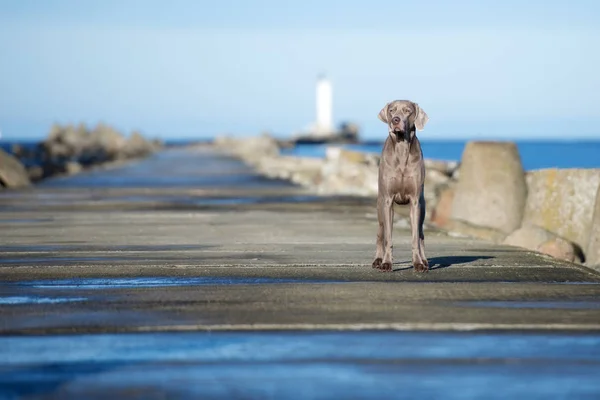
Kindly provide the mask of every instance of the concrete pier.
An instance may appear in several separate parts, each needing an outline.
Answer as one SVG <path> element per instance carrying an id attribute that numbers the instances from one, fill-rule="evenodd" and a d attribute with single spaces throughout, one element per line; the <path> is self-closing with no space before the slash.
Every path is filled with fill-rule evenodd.
<path id="1" fill-rule="evenodd" d="M 512 333 L 525 331 L 553 333 L 577 332 L 597 338 L 600 328 L 600 274 L 581 266 L 560 262 L 535 253 L 466 238 L 452 237 L 429 227 L 426 232 L 426 252 L 433 269 L 426 275 L 415 274 L 410 265 L 410 239 L 406 224 L 400 219 L 394 231 L 395 272 L 385 274 L 371 268 L 376 228 L 375 206 L 373 200 L 349 198 L 320 198 L 287 183 L 262 179 L 236 160 L 220 156 L 207 147 L 169 150 L 134 164 L 50 180 L 30 190 L 0 191 L 0 346 L 13 345 L 15 363 L 0 364 L 0 370 L 14 374 L 25 350 L 15 351 L 19 337 L 31 335 L 39 341 L 73 335 L 74 340 L 99 335 L 192 332 L 313 332 L 334 331 L 338 333 L 385 331 L 500 332 Z M 0 383 L 10 393 L 26 393 L 26 386 L 5 386 L 6 380 Z M 54 387 L 42 393 L 56 393 Z M 596 359 L 592 369 L 600 369 Z"/>

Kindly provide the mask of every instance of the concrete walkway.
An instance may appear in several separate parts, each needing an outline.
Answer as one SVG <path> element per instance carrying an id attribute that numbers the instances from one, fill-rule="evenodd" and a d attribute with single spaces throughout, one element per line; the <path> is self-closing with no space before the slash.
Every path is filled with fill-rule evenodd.
<path id="1" fill-rule="evenodd" d="M 454 238 L 430 228 L 426 233 L 427 255 L 433 268 L 426 276 L 412 272 L 406 219 L 400 216 L 395 230 L 395 272 L 384 273 L 371 269 L 376 225 L 373 200 L 317 197 L 287 183 L 261 179 L 237 161 L 216 155 L 207 148 L 169 150 L 135 164 L 48 181 L 27 191 L 0 191 L 0 399 L 121 399 L 209 399 L 448 398 L 596 398 L 600 393 L 600 274 L 584 267 L 562 263 L 533 253 L 464 238 Z"/>
<path id="2" fill-rule="evenodd" d="M 600 331 L 600 274 L 584 267 L 562 263 L 534 253 L 465 238 L 450 237 L 430 228 L 426 233 L 426 249 L 433 270 L 423 276 L 414 273 L 410 266 L 409 235 L 405 219 L 399 217 L 395 234 L 395 272 L 386 274 L 370 269 L 376 225 L 373 200 L 317 198 L 287 183 L 261 179 L 235 160 L 218 156 L 205 148 L 171 150 L 135 164 L 50 181 L 29 190 L 0 192 L 0 334 L 83 332 L 112 332 L 279 329 L 369 329 L 430 330 L 515 329 Z"/>

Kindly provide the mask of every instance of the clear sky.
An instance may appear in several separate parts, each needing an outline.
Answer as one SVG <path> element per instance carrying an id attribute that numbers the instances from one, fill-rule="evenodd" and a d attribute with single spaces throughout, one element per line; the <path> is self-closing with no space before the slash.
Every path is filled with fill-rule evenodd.
<path id="1" fill-rule="evenodd" d="M 501 1 L 469 0 L 436 1 L 270 0 L 160 0 L 0 0 L 0 128 L 6 138 L 44 137 L 53 121 L 95 123 L 101 120 L 126 130 L 137 128 L 150 135 L 164 138 L 206 136 L 227 132 L 242 136 L 267 130 L 283 136 L 307 127 L 314 119 L 314 84 L 319 73 L 326 73 L 333 82 L 335 122 L 352 121 L 359 123 L 366 138 L 385 137 L 385 126 L 375 118 L 385 102 L 395 99 L 416 100 L 431 118 L 421 138 L 496 137 L 600 137 L 600 1 L 509 0 Z"/>

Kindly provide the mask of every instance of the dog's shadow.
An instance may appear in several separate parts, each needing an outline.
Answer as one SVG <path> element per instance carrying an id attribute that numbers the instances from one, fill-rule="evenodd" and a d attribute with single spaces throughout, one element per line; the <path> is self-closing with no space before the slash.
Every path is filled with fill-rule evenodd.
<path id="1" fill-rule="evenodd" d="M 480 260 L 490 259 L 496 257 L 490 256 L 444 256 L 440 257 L 433 257 L 428 259 L 429 265 L 429 269 L 433 270 L 451 267 L 451 266 L 460 264 L 464 264 Z M 398 271 L 402 271 L 406 270 L 413 269 L 412 261 L 408 261 L 399 264 L 411 264 L 410 266 L 398 268 L 393 270 L 394 272 Z"/>

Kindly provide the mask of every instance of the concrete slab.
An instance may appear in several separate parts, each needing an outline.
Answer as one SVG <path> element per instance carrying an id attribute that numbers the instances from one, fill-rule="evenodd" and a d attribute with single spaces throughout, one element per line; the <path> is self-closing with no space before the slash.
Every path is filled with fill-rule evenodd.
<path id="1" fill-rule="evenodd" d="M 410 243 L 405 217 L 400 215 L 395 232 L 395 272 L 386 274 L 371 269 L 376 227 L 373 199 L 321 198 L 284 182 L 263 180 L 236 161 L 219 155 L 206 148 L 169 151 L 136 164 L 51 181 L 29 190 L 0 192 L 0 334 L 45 334 L 67 332 L 114 332 L 273 329 L 330 329 L 467 330 L 471 329 L 600 330 L 600 274 L 582 266 L 560 262 L 536 253 L 465 238 L 450 237 L 429 227 L 426 232 L 426 250 L 433 269 L 427 275 L 414 274 L 410 265 Z M 148 287 L 148 279 L 160 282 L 161 277 L 182 278 L 177 285 L 158 284 Z M 98 277 L 111 282 L 102 287 L 91 287 Z M 78 283 L 65 286 L 55 282 L 66 279 Z M 129 279 L 126 286 L 108 278 Z"/>

